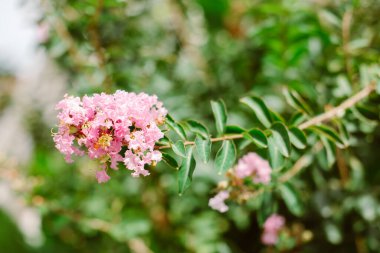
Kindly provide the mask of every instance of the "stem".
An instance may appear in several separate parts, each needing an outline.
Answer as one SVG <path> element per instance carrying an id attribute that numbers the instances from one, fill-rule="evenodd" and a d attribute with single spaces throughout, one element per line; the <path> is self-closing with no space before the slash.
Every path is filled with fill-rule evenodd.
<path id="1" fill-rule="evenodd" d="M 371 82 L 370 84 L 354 95 L 343 102 L 338 106 L 307 121 L 303 123 L 298 126 L 301 130 L 303 130 L 314 125 L 317 125 L 321 123 L 329 120 L 335 117 L 342 116 L 345 111 L 353 106 L 362 100 L 367 97 L 373 92 L 375 91 L 376 87 L 374 82 Z M 227 140 L 239 139 L 243 138 L 243 134 L 235 134 L 233 135 L 227 135 L 220 137 L 214 138 L 210 138 L 211 142 L 217 142 Z M 171 148 L 170 144 L 163 146 L 159 146 L 158 149 L 164 149 Z M 183 145 L 193 145 L 196 143 L 193 141 L 186 141 Z"/>
<path id="2" fill-rule="evenodd" d="M 338 106 L 330 110 L 311 119 L 299 125 L 299 128 L 302 130 L 314 125 L 317 125 L 323 122 L 342 115 L 346 110 L 352 107 L 359 102 L 370 95 L 374 90 L 375 92 L 376 87 L 374 82 L 371 82 L 371 83 L 353 96 L 349 98 L 343 102 Z"/>

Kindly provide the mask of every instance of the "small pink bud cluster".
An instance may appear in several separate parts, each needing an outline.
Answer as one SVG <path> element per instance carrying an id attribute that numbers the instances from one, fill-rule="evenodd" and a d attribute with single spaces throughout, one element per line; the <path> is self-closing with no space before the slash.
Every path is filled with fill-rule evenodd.
<path id="1" fill-rule="evenodd" d="M 260 183 L 267 184 L 270 182 L 271 178 L 271 168 L 268 162 L 255 153 L 254 152 L 250 152 L 241 158 L 240 159 L 234 169 L 235 173 L 235 175 L 239 178 L 240 178 L 252 177 L 254 183 Z"/>
<path id="2" fill-rule="evenodd" d="M 213 209 L 223 213 L 229 210 L 228 206 L 225 204 L 225 200 L 229 198 L 229 192 L 225 190 L 223 191 L 221 191 L 215 196 L 209 200 L 209 206 Z"/>
<path id="3" fill-rule="evenodd" d="M 136 94 L 118 90 L 116 93 L 110 95 L 103 93 L 90 96 L 84 96 L 81 100 L 79 97 L 67 96 L 56 105 L 56 109 L 59 110 L 57 118 L 59 119 L 58 133 L 55 133 L 53 138 L 57 149 L 64 154 L 67 162 L 72 162 L 71 156 L 74 154 L 81 156 L 86 153 L 92 159 L 97 159 L 101 164 L 102 170 L 96 174 L 99 183 L 105 182 L 110 179 L 106 172 L 108 165 L 113 169 L 117 169 L 118 162 L 123 162 L 128 169 L 133 171 L 132 176 L 137 177 L 141 175 L 146 176 L 150 173 L 145 169 L 145 165 L 154 165 L 161 160 L 161 153 L 154 149 L 156 142 L 164 136 L 158 126 L 164 123 L 165 118 L 167 111 L 159 101 L 156 96 L 150 96 L 144 93 Z"/>
<path id="4" fill-rule="evenodd" d="M 285 219 L 281 216 L 276 214 L 273 214 L 269 217 L 268 217 L 264 224 L 264 230 L 261 239 L 262 242 L 267 245 L 274 245 L 277 243 L 280 230 L 284 227 L 285 223 Z"/>

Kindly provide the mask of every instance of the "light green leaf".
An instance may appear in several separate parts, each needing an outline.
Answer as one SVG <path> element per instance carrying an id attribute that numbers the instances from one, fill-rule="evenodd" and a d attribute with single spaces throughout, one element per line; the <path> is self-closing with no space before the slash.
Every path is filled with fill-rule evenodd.
<path id="1" fill-rule="evenodd" d="M 185 190 L 190 186 L 195 168 L 196 164 L 196 162 L 193 156 L 193 146 L 191 146 L 187 148 L 185 160 L 184 158 L 179 169 L 178 176 L 179 194 L 182 195 Z"/>
<path id="2" fill-rule="evenodd" d="M 307 140 L 305 135 L 303 131 L 295 127 L 290 127 L 289 130 L 289 135 L 291 143 L 297 148 L 300 149 L 304 149 L 307 145 Z"/>
<path id="3" fill-rule="evenodd" d="M 288 157 L 290 156 L 291 149 L 291 145 L 289 136 L 288 131 L 284 124 L 280 123 L 281 122 L 277 122 L 273 124 L 271 128 L 274 140 L 279 151 L 283 156 Z"/>
<path id="4" fill-rule="evenodd" d="M 186 122 L 192 132 L 201 136 L 205 139 L 209 138 L 209 132 L 207 128 L 202 124 L 199 122 L 192 120 L 187 120 Z"/>
<path id="5" fill-rule="evenodd" d="M 284 159 L 279 150 L 277 146 L 273 136 L 269 136 L 268 139 L 268 152 L 269 162 L 271 166 L 271 168 L 275 170 L 280 169 L 283 167 Z"/>
<path id="6" fill-rule="evenodd" d="M 244 133 L 243 134 L 244 138 L 248 139 L 249 140 L 254 143 L 257 147 L 262 148 L 266 148 L 268 144 L 268 141 L 266 135 L 260 130 L 256 128 L 254 129 L 252 129 Z"/>
<path id="7" fill-rule="evenodd" d="M 223 101 L 224 100 L 219 99 L 218 101 L 211 101 L 211 105 L 212 109 L 215 119 L 216 128 L 219 135 L 223 134 L 225 131 L 225 126 L 227 122 L 227 112 L 225 104 Z"/>
<path id="8" fill-rule="evenodd" d="M 168 126 L 178 135 L 181 139 L 186 140 L 186 134 L 182 126 L 175 121 L 170 115 L 167 115 L 166 117 L 166 121 L 165 121 Z"/>
<path id="9" fill-rule="evenodd" d="M 178 164 L 177 162 L 173 157 L 166 153 L 162 153 L 162 157 L 163 161 L 169 165 L 170 166 L 174 168 L 178 169 Z"/>
<path id="10" fill-rule="evenodd" d="M 301 216 L 303 213 L 303 205 L 300 198 L 298 193 L 290 183 L 285 183 L 280 186 L 279 190 L 282 197 L 287 207 L 291 213 L 297 216 Z"/>
<path id="11" fill-rule="evenodd" d="M 219 172 L 218 173 L 220 174 L 225 173 L 228 169 L 232 167 L 235 161 L 236 157 L 236 148 L 234 142 L 230 140 L 225 140 L 220 148 L 217 153 L 215 160 L 215 164 Z"/>
<path id="12" fill-rule="evenodd" d="M 211 144 L 212 146 L 210 139 L 203 140 L 200 136 L 197 136 L 195 140 L 195 143 L 196 149 L 200 159 L 205 163 L 206 163 L 209 161 L 211 150 Z"/>
<path id="13" fill-rule="evenodd" d="M 272 120 L 271 114 L 269 110 L 265 104 L 260 98 L 253 96 L 251 97 L 245 97 L 240 100 L 243 104 L 245 104 L 249 107 L 254 111 L 255 115 L 258 119 L 264 126 L 269 128 L 271 124 Z"/>
<path id="14" fill-rule="evenodd" d="M 182 157 L 186 157 L 186 152 L 185 148 L 184 143 L 182 140 L 178 140 L 173 146 L 172 144 L 172 148 L 174 152 L 178 155 Z"/>

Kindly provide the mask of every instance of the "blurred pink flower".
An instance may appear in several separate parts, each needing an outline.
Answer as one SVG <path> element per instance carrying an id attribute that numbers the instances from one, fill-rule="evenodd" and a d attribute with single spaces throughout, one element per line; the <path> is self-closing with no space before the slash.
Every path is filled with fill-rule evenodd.
<path id="1" fill-rule="evenodd" d="M 105 170 L 100 170 L 102 171 L 98 171 L 96 174 L 96 177 L 98 181 L 98 183 L 103 183 L 107 182 L 110 178 L 106 172 Z"/>
<path id="2" fill-rule="evenodd" d="M 270 182 L 271 176 L 271 168 L 268 162 L 255 153 L 254 152 L 250 152 L 241 158 L 240 159 L 235 167 L 235 175 L 240 178 L 253 177 L 253 181 L 256 183 L 260 183 L 267 184 Z"/>
<path id="3" fill-rule="evenodd" d="M 154 149 L 156 142 L 164 136 L 158 126 L 163 123 L 164 118 L 166 117 L 167 111 L 159 101 L 156 96 L 150 96 L 144 93 L 136 94 L 118 90 L 113 94 L 107 94 L 103 93 L 90 96 L 85 96 L 82 98 L 65 95 L 64 99 L 57 104 L 56 108 L 59 112 L 57 117 L 59 121 L 58 132 L 54 134 L 53 140 L 57 149 L 64 154 L 67 162 L 72 162 L 71 155 L 77 155 L 81 156 L 86 153 L 91 159 L 97 159 L 101 164 L 116 170 L 119 162 L 123 162 L 129 170 L 133 171 L 132 176 L 149 175 L 149 171 L 145 170 L 145 165 L 151 165 L 155 164 L 161 160 L 161 153 Z M 104 171 L 97 177 L 99 182 L 104 182 L 108 180 Z M 126 151 L 122 155 L 121 151 L 124 147 Z"/>
<path id="4" fill-rule="evenodd" d="M 264 224 L 264 230 L 261 239 L 264 244 L 269 245 L 274 245 L 277 243 L 278 239 L 278 235 L 281 229 L 284 227 L 285 223 L 285 218 L 281 216 L 276 214 L 273 214 L 269 217 L 268 217 Z"/>
<path id="5" fill-rule="evenodd" d="M 229 192 L 225 190 L 223 191 L 221 191 L 215 196 L 209 200 L 209 206 L 213 209 L 218 211 L 222 213 L 227 212 L 229 208 L 228 207 L 225 203 L 224 201 L 229 198 Z"/>

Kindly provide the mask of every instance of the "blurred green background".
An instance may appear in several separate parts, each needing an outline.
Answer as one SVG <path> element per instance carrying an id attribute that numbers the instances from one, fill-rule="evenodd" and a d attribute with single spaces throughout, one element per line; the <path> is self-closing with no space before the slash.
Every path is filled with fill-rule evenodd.
<path id="1" fill-rule="evenodd" d="M 244 205 L 231 204 L 229 212 L 222 214 L 210 209 L 207 204 L 217 184 L 223 177 L 217 175 L 212 164 L 200 164 L 195 173 L 192 187 L 181 197 L 177 195 L 177 172 L 161 162 L 147 178 L 132 178 L 129 171 L 122 169 L 111 174 L 112 180 L 105 184 L 97 184 L 94 175 L 98 165 L 84 156 L 67 165 L 62 156 L 54 147 L 50 130 L 55 124 L 54 104 L 66 94 L 81 95 L 118 89 L 156 94 L 175 119 L 196 119 L 213 128 L 213 119 L 209 103 L 211 99 L 224 98 L 230 114 L 229 123 L 250 127 L 256 120 L 237 101 L 246 94 L 254 94 L 263 98 L 269 106 L 288 118 L 293 111 L 286 105 L 282 92 L 283 87 L 291 87 L 307 98 L 315 114 L 319 113 L 343 100 L 365 82 L 365 73 L 374 65 L 379 64 L 380 42 L 380 1 L 376 0 L 110 0 L 40 0 L 33 7 L 36 13 L 23 12 L 34 24 L 35 56 L 21 55 L 30 61 L 21 71 L 14 68 L 7 59 L 0 60 L 0 138 L 0 216 L 0 252 L 104 252 L 161 253 L 181 252 L 220 253 L 277 252 L 263 246 L 260 241 L 261 232 L 256 217 L 260 210 L 253 200 Z M 305 205 L 304 215 L 294 218 L 280 202 L 278 212 L 286 217 L 288 226 L 294 236 L 281 252 L 380 252 L 380 173 L 378 161 L 380 130 L 370 118 L 360 121 L 354 119 L 345 123 L 352 136 L 351 147 L 337 154 L 337 161 L 331 169 L 324 169 L 323 159 L 317 159 L 295 180 Z M 15 1 L 19 9 L 31 4 L 27 1 Z M 373 98 L 373 104 L 380 102 Z"/>

